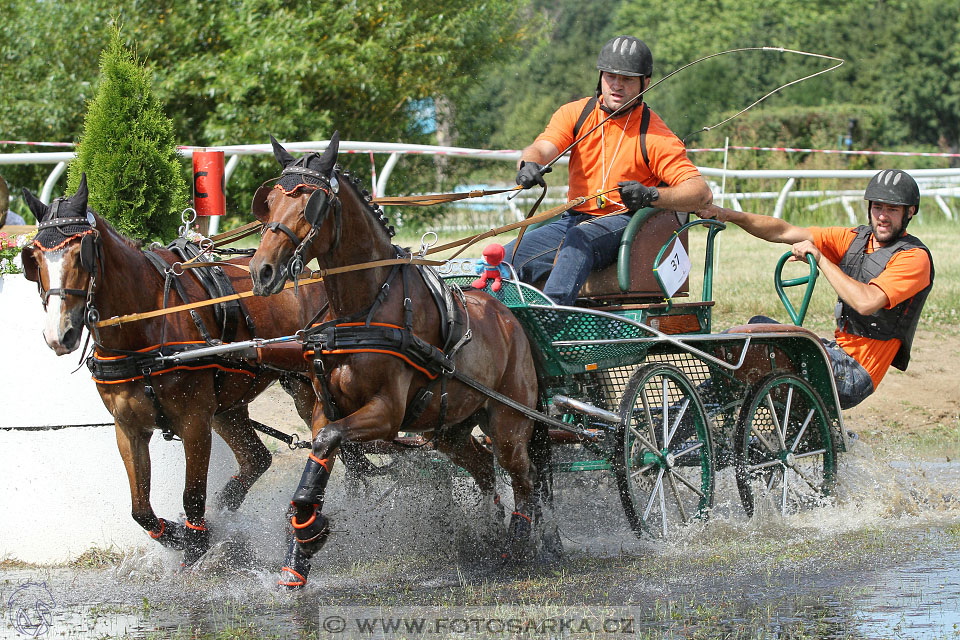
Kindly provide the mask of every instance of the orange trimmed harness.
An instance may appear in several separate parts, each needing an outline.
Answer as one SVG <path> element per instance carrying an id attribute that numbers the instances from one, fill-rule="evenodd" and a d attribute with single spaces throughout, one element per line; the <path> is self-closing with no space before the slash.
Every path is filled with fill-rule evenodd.
<path id="1" fill-rule="evenodd" d="M 404 264 L 394 266 L 369 309 L 349 317 L 336 319 L 313 327 L 304 333 L 305 357 L 312 357 L 320 388 L 323 410 L 330 421 L 339 420 L 341 413 L 330 389 L 323 356 L 369 353 L 399 358 L 428 378 L 428 384 L 420 389 L 408 406 L 399 430 L 404 431 L 419 418 L 433 399 L 433 388 L 439 380 L 441 399 L 439 421 L 435 436 L 444 422 L 447 407 L 446 382 L 455 370 L 454 358 L 459 349 L 471 338 L 464 301 L 458 288 L 451 290 L 457 302 L 453 304 L 453 318 L 443 322 L 445 333 L 443 348 L 432 345 L 415 334 L 413 330 L 413 304 L 409 295 L 411 271 L 420 267 Z M 389 293 L 391 284 L 398 274 L 402 274 L 404 326 L 372 320 Z M 448 315 L 446 307 L 438 302 L 442 317 Z"/>

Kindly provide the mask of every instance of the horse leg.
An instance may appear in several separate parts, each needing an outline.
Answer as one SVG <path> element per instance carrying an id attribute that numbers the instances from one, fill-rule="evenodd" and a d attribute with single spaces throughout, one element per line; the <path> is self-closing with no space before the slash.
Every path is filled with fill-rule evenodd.
<path id="1" fill-rule="evenodd" d="M 118 448 L 127 473 L 131 496 L 132 517 L 152 538 L 164 546 L 173 549 L 182 550 L 184 546 L 184 532 L 185 528 L 182 524 L 157 517 L 150 504 L 151 474 L 151 463 L 149 451 L 149 443 L 153 430 L 148 431 L 124 425 L 118 420 L 115 425 Z"/>
<path id="2" fill-rule="evenodd" d="M 292 535 L 278 584 L 289 589 L 302 588 L 305 584 L 311 567 L 309 559 L 322 548 L 330 534 L 329 521 L 322 513 L 325 490 L 334 464 L 336 451 L 342 438 L 339 431 L 333 429 L 323 430 L 328 423 L 318 403 L 314 410 L 313 429 L 315 437 L 313 450 L 309 455 L 299 484 L 291 500 L 289 515 Z"/>
<path id="3" fill-rule="evenodd" d="M 540 516 L 540 510 L 537 493 L 534 489 L 537 470 L 531 462 L 528 447 L 532 434 L 532 422 L 519 416 L 512 410 L 506 407 L 496 406 L 490 408 L 490 428 L 498 463 L 510 475 L 514 496 L 515 507 L 511 515 L 509 527 L 510 549 L 509 555 L 515 558 L 524 558 L 530 555 L 533 530 Z M 526 429 L 522 426 L 526 422 Z"/>
<path id="4" fill-rule="evenodd" d="M 250 422 L 248 406 L 244 405 L 216 415 L 213 422 L 213 428 L 224 440 L 234 453 L 239 466 L 239 473 L 231 477 L 216 497 L 216 508 L 234 511 L 240 506 L 254 482 L 271 466 L 272 456 L 268 449 L 259 438 Z"/>
<path id="5" fill-rule="evenodd" d="M 481 500 L 496 513 L 491 517 L 502 524 L 504 513 L 499 497 L 495 493 L 495 472 L 493 464 L 493 453 L 479 442 L 472 434 L 473 427 L 480 426 L 485 432 L 486 422 L 486 413 L 482 409 L 463 422 L 441 432 L 436 441 L 436 448 L 443 453 L 455 464 L 466 470 L 475 479 L 481 494 Z"/>
<path id="6" fill-rule="evenodd" d="M 185 485 L 183 495 L 183 503 L 185 516 L 184 547 L 183 565 L 189 566 L 196 562 L 209 548 L 209 533 L 205 521 L 206 494 L 212 435 L 209 426 L 211 417 L 197 413 L 180 417 L 180 435 L 183 441 L 186 463 Z"/>

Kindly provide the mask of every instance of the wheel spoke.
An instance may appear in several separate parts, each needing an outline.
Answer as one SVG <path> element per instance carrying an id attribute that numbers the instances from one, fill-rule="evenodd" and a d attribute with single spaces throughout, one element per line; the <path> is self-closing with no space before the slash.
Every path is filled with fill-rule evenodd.
<path id="1" fill-rule="evenodd" d="M 816 485 L 809 479 L 806 476 L 803 472 L 796 468 L 792 468 L 793 470 L 815 493 L 820 494 L 822 491 L 822 489 Z"/>
<path id="2" fill-rule="evenodd" d="M 780 459 L 773 459 L 755 465 L 751 465 L 747 466 L 747 471 L 752 472 L 761 469 L 779 465 L 783 465 Z"/>
<path id="3" fill-rule="evenodd" d="M 826 449 L 820 449 L 812 451 L 796 454 L 795 453 L 795 458 L 798 459 L 815 456 L 822 455 L 826 453 Z"/>
<path id="4" fill-rule="evenodd" d="M 766 488 L 768 492 L 772 492 L 776 477 L 776 472 L 771 472 L 770 476 L 767 483 Z M 784 467 L 781 465 L 779 469 L 781 476 L 784 476 Z"/>
<path id="5" fill-rule="evenodd" d="M 670 430 L 669 435 L 665 442 L 664 446 L 668 448 L 676 433 L 680 423 L 686 412 L 690 404 L 690 398 L 688 397 L 684 399 L 684 400 L 679 410 L 678 415 L 672 420 L 673 424 Z"/>
<path id="6" fill-rule="evenodd" d="M 660 469 L 652 490 L 644 512 L 643 519 L 645 522 L 649 517 L 649 515 L 654 503 L 654 499 L 656 498 L 658 490 L 661 487 L 664 470 Z"/>
<path id="7" fill-rule="evenodd" d="M 794 389 L 792 385 L 788 386 L 787 399 L 785 405 L 783 419 L 781 424 L 782 428 L 778 433 L 781 446 L 785 449 L 787 448 L 786 441 L 786 435 L 788 427 L 790 423 L 790 419 Z"/>
<path id="8" fill-rule="evenodd" d="M 666 447 L 668 442 L 669 400 L 668 391 L 669 379 L 663 375 L 661 383 L 661 402 L 662 414 L 663 446 Z"/>
<path id="9" fill-rule="evenodd" d="M 629 429 L 634 436 L 640 443 L 642 445 L 651 451 L 656 452 L 657 448 L 650 442 L 638 431 L 632 426 Z"/>
<path id="10" fill-rule="evenodd" d="M 667 476 L 674 498 L 675 499 L 682 523 L 686 524 L 689 520 L 685 509 L 681 497 L 675 478 L 680 478 L 679 474 L 670 472 Z"/>
<path id="11" fill-rule="evenodd" d="M 756 429 L 751 429 L 751 433 L 756 436 L 759 441 L 765 446 L 770 453 L 776 454 L 781 450 L 771 445 L 762 432 Z"/>
<path id="12" fill-rule="evenodd" d="M 790 449 L 791 452 L 794 452 L 799 444 L 804 433 L 810 423 L 812 419 L 815 414 L 815 412 L 812 408 L 808 413 L 808 414 L 802 425 L 800 430 L 796 437 L 794 442 Z"/>
<path id="13" fill-rule="evenodd" d="M 696 451 L 703 447 L 704 443 L 700 441 L 695 442 L 697 443 L 693 443 L 688 447 L 676 453 L 675 456 L 678 457 L 686 455 Z"/>
<path id="14" fill-rule="evenodd" d="M 776 451 L 786 448 L 781 431 L 780 422 L 770 393 L 768 392 L 765 397 L 766 402 L 770 413 L 770 417 L 773 423 L 774 427 L 780 446 Z M 772 447 L 770 451 L 775 451 Z"/>
<path id="15" fill-rule="evenodd" d="M 661 528 L 663 537 L 667 538 L 667 519 L 664 483 L 661 481 L 658 494 L 661 512 Z"/>
<path id="16" fill-rule="evenodd" d="M 784 468 L 782 475 L 782 485 L 781 508 L 781 515 L 786 515 L 787 498 L 788 486 L 789 482 L 788 480 L 788 476 Z"/>
<path id="17" fill-rule="evenodd" d="M 639 469 L 635 472 L 631 473 L 630 476 L 631 480 L 636 480 L 638 476 L 645 474 L 649 470 L 655 465 L 649 464 Z"/>
<path id="18" fill-rule="evenodd" d="M 679 480 L 702 499 L 706 497 L 704 493 L 697 487 L 691 483 L 682 475 L 678 473 L 676 473 L 672 476 Z"/>

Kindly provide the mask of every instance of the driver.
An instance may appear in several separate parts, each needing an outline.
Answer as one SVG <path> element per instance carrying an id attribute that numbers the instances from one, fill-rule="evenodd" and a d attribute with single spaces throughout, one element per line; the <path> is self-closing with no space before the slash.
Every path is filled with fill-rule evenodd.
<path id="1" fill-rule="evenodd" d="M 649 86 L 653 65 L 651 50 L 636 37 L 618 36 L 605 43 L 597 59 L 599 77 L 595 96 L 569 103 L 557 109 L 543 133 L 522 152 L 516 183 L 526 188 L 545 185 L 543 175 L 551 170 L 544 167 L 583 134 L 614 112 L 619 112 L 573 147 L 569 161 L 569 199 L 611 191 L 593 198 L 557 219 L 525 234 L 514 257 L 515 240 L 505 247 L 506 260 L 513 262 L 521 280 L 532 283 L 547 277 L 543 292 L 560 305 L 573 304 L 590 271 L 604 268 L 615 261 L 621 237 L 634 211 L 651 206 L 678 211 L 692 211 L 713 201 L 711 191 L 695 166 L 687 158 L 684 145 L 641 99 L 630 102 Z"/>
<path id="2" fill-rule="evenodd" d="M 884 170 L 872 177 L 863 196 L 869 204 L 869 224 L 854 228 L 834 227 L 798 227 L 780 219 L 711 205 L 697 212 L 697 216 L 735 223 L 752 235 L 770 242 L 792 244 L 793 260 L 806 261 L 807 254 L 813 256 L 820 270 L 837 293 L 835 341 L 823 340 L 831 362 L 841 407 L 847 409 L 856 406 L 874 391 L 891 364 L 899 370 L 907 369 L 912 342 L 924 303 L 932 287 L 934 275 L 932 256 L 920 239 L 906 233 L 906 228 L 920 206 L 919 186 L 909 174 L 899 170 Z M 776 321 L 756 315 L 749 323 Z"/>

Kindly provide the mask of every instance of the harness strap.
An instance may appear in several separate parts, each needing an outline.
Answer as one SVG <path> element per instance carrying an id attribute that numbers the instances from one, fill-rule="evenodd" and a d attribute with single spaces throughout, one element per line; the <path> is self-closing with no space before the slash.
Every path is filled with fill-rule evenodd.
<path id="1" fill-rule="evenodd" d="M 275 233 L 281 232 L 287 235 L 295 247 L 299 246 L 302 240 L 286 225 L 278 221 L 263 224 L 265 229 L 269 230 Z"/>
<path id="2" fill-rule="evenodd" d="M 453 371 L 450 375 L 461 382 L 492 399 L 513 409 L 537 421 L 567 432 L 585 436 L 583 430 L 573 427 L 569 424 L 547 415 L 536 411 L 506 396 L 457 371 Z"/>

